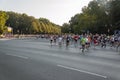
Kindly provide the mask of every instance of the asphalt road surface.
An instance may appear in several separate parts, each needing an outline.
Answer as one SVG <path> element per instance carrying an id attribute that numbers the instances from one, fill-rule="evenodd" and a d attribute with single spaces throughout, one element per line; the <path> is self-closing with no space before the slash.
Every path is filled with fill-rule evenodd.
<path id="1" fill-rule="evenodd" d="M 65 46 L 61 47 L 60 49 L 58 45 L 56 45 L 50 46 L 49 41 L 44 39 L 33 39 L 19 40 L 15 39 L 17 40 L 1 40 L 0 43 L 0 80 L 120 80 L 120 56 L 119 52 L 115 52 L 117 51 L 108 47 L 105 49 L 98 47 L 96 49 L 90 48 L 90 50 L 83 53 L 78 49 L 80 48 L 75 48 L 72 44 L 69 48 L 65 48 Z"/>

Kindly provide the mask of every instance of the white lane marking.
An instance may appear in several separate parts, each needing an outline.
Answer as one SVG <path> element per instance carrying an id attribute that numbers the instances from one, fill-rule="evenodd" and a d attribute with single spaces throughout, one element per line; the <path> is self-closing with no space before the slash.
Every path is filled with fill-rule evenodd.
<path id="1" fill-rule="evenodd" d="M 5 54 L 7 55 L 17 57 L 25 59 L 28 59 L 28 57 L 17 55 L 9 54 Z"/>
<path id="2" fill-rule="evenodd" d="M 59 67 L 61 67 L 67 69 L 76 71 L 89 74 L 92 75 L 104 78 L 107 78 L 107 76 L 105 76 L 95 73 L 82 70 L 69 67 L 61 65 L 56 65 Z"/>

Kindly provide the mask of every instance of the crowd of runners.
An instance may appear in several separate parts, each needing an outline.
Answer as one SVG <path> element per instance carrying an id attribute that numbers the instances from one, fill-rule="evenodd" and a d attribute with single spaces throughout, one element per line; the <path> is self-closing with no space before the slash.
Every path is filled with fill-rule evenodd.
<path id="1" fill-rule="evenodd" d="M 92 34 L 88 35 L 88 34 L 77 35 L 73 35 L 67 34 L 69 35 L 41 35 L 41 38 L 46 38 L 50 40 L 50 44 L 51 46 L 59 44 L 58 45 L 59 47 L 66 46 L 67 48 L 71 45 L 74 45 L 75 48 L 80 48 L 82 51 L 83 53 L 85 49 L 88 50 L 89 50 L 89 46 L 90 47 L 92 46 L 95 50 L 96 46 L 100 46 L 102 48 L 110 47 L 111 48 L 115 48 L 118 52 L 118 50 L 120 46 L 120 35 L 109 35 L 111 36 L 104 34 L 100 34 L 102 35 L 97 34 L 93 35 Z"/>

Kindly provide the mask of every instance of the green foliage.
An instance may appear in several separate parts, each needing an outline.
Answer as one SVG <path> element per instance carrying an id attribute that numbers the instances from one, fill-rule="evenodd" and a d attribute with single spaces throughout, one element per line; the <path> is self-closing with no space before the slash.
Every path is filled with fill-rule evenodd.
<path id="1" fill-rule="evenodd" d="M 110 3 L 110 11 L 111 23 L 114 27 L 111 29 L 116 29 L 120 30 L 120 0 L 112 0 Z"/>
<path id="2" fill-rule="evenodd" d="M 82 13 L 78 14 L 77 14 L 71 18 L 71 19 L 68 24 L 70 24 L 70 25 L 66 27 L 66 25 L 63 25 L 62 30 L 65 33 L 69 31 L 70 28 L 71 30 L 71 32 L 74 33 L 78 33 L 80 34 L 84 32 L 90 31 L 92 33 L 107 33 L 111 34 L 115 31 L 113 30 L 119 29 L 120 31 L 120 9 L 119 11 L 120 7 L 120 0 L 108 0 L 110 1 L 106 0 L 94 0 L 92 1 L 88 4 L 89 5 L 82 8 Z M 107 31 L 110 30 L 109 32 Z"/>
<path id="3" fill-rule="evenodd" d="M 39 18 L 39 20 L 40 26 L 43 31 L 43 33 L 49 33 L 56 34 L 60 34 L 61 33 L 61 29 L 60 26 L 57 25 L 49 21 L 48 19 L 44 18 Z"/>
<path id="4" fill-rule="evenodd" d="M 11 26 L 13 29 L 13 33 L 16 34 L 31 34 L 46 33 L 58 33 L 56 34 L 61 33 L 61 29 L 60 26 L 54 24 L 47 19 L 43 18 L 37 19 L 33 18 L 35 17 L 29 16 L 26 14 L 21 14 L 13 12 L 6 12 L 9 16 L 9 18 L 6 23 L 7 26 Z"/>
<path id="5" fill-rule="evenodd" d="M 0 34 L 1 34 L 7 29 L 5 25 L 6 21 L 8 18 L 8 16 L 5 12 L 1 11 L 0 12 Z"/>
<path id="6" fill-rule="evenodd" d="M 41 18 L 37 19 L 31 16 L 29 16 L 26 14 L 21 14 L 13 12 L 6 12 L 0 11 L 0 34 L 2 34 L 4 32 L 5 28 L 5 22 L 7 27 L 8 26 L 9 26 L 13 28 L 13 33 L 16 34 L 34 34 L 43 33 L 56 34 L 60 34 L 62 30 L 63 33 L 73 33 L 80 34 L 88 31 L 92 33 L 103 33 L 112 34 L 116 29 L 119 30 L 120 30 L 120 0 L 93 0 L 86 6 L 82 8 L 82 13 L 77 14 L 70 19 L 69 23 L 64 23 L 62 26 L 62 27 L 51 22 L 47 19 L 45 18 Z M 8 17 L 9 15 L 9 19 Z"/>
<path id="7" fill-rule="evenodd" d="M 67 33 L 71 32 L 70 25 L 68 23 L 64 23 L 61 29 L 63 33 Z"/>

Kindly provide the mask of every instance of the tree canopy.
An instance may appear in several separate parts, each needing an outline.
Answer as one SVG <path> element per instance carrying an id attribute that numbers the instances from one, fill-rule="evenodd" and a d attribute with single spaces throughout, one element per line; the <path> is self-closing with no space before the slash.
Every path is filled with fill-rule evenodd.
<path id="1" fill-rule="evenodd" d="M 6 28 L 5 24 L 7 19 L 8 19 L 8 15 L 3 11 L 0 11 L 0 34 L 2 34 L 6 29 Z"/>
<path id="2" fill-rule="evenodd" d="M 12 27 L 13 29 L 13 33 L 16 34 L 32 34 L 47 33 L 57 34 L 61 33 L 61 29 L 60 26 L 55 24 L 51 22 L 47 19 L 45 18 L 41 18 L 37 19 L 32 16 L 28 16 L 28 15 L 24 13 L 25 14 L 21 14 L 13 12 L 6 12 L 6 13 L 9 17 L 7 21 L 6 20 L 6 25 Z"/>
<path id="3" fill-rule="evenodd" d="M 16 34 L 39 34 L 39 33 L 60 34 L 62 30 L 63 33 L 73 33 L 80 34 L 84 32 L 97 33 L 102 34 L 100 33 L 113 34 L 115 30 L 120 30 L 120 9 L 120 0 L 94 0 L 90 2 L 89 2 L 88 6 L 86 6 L 82 8 L 82 12 L 74 15 L 69 21 L 69 23 L 65 23 L 61 26 L 55 24 L 51 22 L 47 19 L 46 18 L 42 18 L 36 19 L 36 18 L 32 16 L 28 16 L 27 14 L 23 13 L 23 14 L 12 12 L 10 12 L 0 11 L 0 34 L 1 34 L 5 31 L 6 27 L 4 26 L 8 26 L 13 28 L 13 33 Z"/>
<path id="4" fill-rule="evenodd" d="M 88 6 L 83 7 L 82 12 L 82 13 L 77 14 L 71 18 L 71 19 L 68 24 L 70 24 L 70 25 L 66 27 L 66 25 L 61 26 L 64 28 L 67 28 L 63 31 L 66 33 L 69 31 L 67 30 L 71 30 L 72 33 L 79 33 L 79 34 L 84 32 L 99 33 L 99 34 L 104 33 L 109 34 L 113 34 L 114 30 L 119 29 L 120 31 L 120 10 L 119 12 L 120 6 L 120 0 L 95 0 L 91 1 L 88 5 Z"/>

